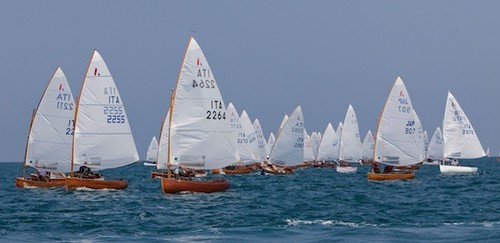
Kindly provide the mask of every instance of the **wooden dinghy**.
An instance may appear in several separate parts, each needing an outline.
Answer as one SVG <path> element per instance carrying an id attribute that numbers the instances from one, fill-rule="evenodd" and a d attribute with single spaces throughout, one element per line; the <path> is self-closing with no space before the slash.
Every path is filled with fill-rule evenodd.
<path id="1" fill-rule="evenodd" d="M 389 180 L 406 180 L 413 179 L 415 178 L 415 174 L 411 172 L 402 172 L 382 173 L 374 173 L 370 172 L 368 173 L 367 174 L 368 180 L 374 181 Z"/>
<path id="2" fill-rule="evenodd" d="M 128 182 L 124 180 L 120 179 L 114 180 L 105 180 L 102 178 L 98 178 L 94 179 L 90 178 L 68 177 L 66 179 L 66 188 L 69 189 L 81 188 L 100 189 L 114 189 L 118 190 L 127 188 L 128 184 Z"/>
<path id="3" fill-rule="evenodd" d="M 263 167 L 261 170 L 261 174 L 264 175 L 270 174 L 279 175 L 290 174 L 294 174 L 294 170 L 290 168 L 283 167 L 277 168 L 279 169 L 275 169 L 268 167 Z"/>
<path id="4" fill-rule="evenodd" d="M 223 168 L 222 167 L 222 171 L 226 174 L 248 174 L 254 171 L 253 167 L 249 166 L 228 166 Z"/>
<path id="5" fill-rule="evenodd" d="M 177 193 L 185 191 L 194 192 L 205 192 L 203 193 L 221 192 L 225 191 L 230 187 L 230 183 L 227 179 L 220 178 L 209 180 L 193 180 L 186 178 L 161 178 L 162 189 L 164 193 Z"/>
<path id="6" fill-rule="evenodd" d="M 411 165 L 407 166 L 395 166 L 394 168 L 397 170 L 419 170 L 420 168 L 420 166 L 418 165 Z"/>
<path id="7" fill-rule="evenodd" d="M 20 177 L 16 178 L 16 186 L 20 188 L 32 187 L 45 188 L 61 188 L 65 186 L 65 178 L 46 178 L 45 180 L 41 180 L 37 178 L 25 178 Z"/>

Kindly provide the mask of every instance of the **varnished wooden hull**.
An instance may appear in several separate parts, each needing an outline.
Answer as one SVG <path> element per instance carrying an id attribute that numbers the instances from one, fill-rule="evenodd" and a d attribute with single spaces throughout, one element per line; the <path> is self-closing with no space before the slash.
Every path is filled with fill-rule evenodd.
<path id="1" fill-rule="evenodd" d="M 124 189 L 128 186 L 128 182 L 124 180 L 111 180 L 93 179 L 89 179 L 74 177 L 67 177 L 66 180 L 66 188 L 69 189 L 81 188 L 102 189 L 114 189 L 118 190 L 120 189 Z"/>
<path id="2" fill-rule="evenodd" d="M 418 165 L 412 165 L 408 166 L 397 166 L 393 167 L 396 169 L 405 170 L 419 170 L 420 166 Z"/>
<path id="3" fill-rule="evenodd" d="M 225 168 L 222 169 L 222 171 L 226 174 L 248 174 L 252 172 L 253 171 L 253 167 L 242 166 L 238 166 L 233 169 Z"/>
<path id="4" fill-rule="evenodd" d="M 163 193 L 177 193 L 185 191 L 192 192 L 201 192 L 208 193 L 217 192 L 221 192 L 225 191 L 229 188 L 230 184 L 228 180 L 220 178 L 221 179 L 206 180 L 202 181 L 198 180 L 192 180 L 181 178 L 182 179 L 168 178 L 161 178 L 162 187 Z"/>
<path id="5" fill-rule="evenodd" d="M 383 180 L 405 180 L 414 179 L 415 175 L 414 173 L 409 172 L 407 173 L 369 173 L 367 174 L 368 180 L 378 180 L 376 181 Z"/>
<path id="6" fill-rule="evenodd" d="M 274 170 L 267 168 L 262 168 L 261 174 L 265 175 L 266 174 L 284 175 L 285 174 L 294 174 L 294 171 L 292 169 L 288 168 L 283 168 L 279 170 Z"/>
<path id="7" fill-rule="evenodd" d="M 32 180 L 28 178 L 22 178 L 18 177 L 20 178 L 16 178 L 16 186 L 20 188 L 32 187 L 43 188 L 60 188 L 65 186 L 65 178 L 51 179 L 47 180 L 49 181 Z"/>

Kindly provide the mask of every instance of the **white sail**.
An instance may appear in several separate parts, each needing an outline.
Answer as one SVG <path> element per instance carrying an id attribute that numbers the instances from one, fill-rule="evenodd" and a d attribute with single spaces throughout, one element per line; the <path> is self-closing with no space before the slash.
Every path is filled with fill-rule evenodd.
<path id="1" fill-rule="evenodd" d="M 240 158 L 240 162 L 250 162 L 256 160 L 255 156 L 251 150 L 248 140 L 247 135 L 244 129 L 239 115 L 238 114 L 237 110 L 234 105 L 230 102 L 227 107 L 227 114 L 234 139 L 236 142 Z"/>
<path id="2" fill-rule="evenodd" d="M 311 145 L 314 157 L 314 158 L 318 158 L 318 151 L 322 138 L 322 137 L 321 133 L 317 132 L 313 132 L 311 135 Z"/>
<path id="3" fill-rule="evenodd" d="M 278 165 L 287 166 L 292 166 L 300 164 L 304 161 L 304 122 L 301 108 L 299 105 L 290 116 L 287 120 L 276 139 L 275 143 L 271 151 L 270 156 L 270 162 Z"/>
<path id="4" fill-rule="evenodd" d="M 485 153 L 482 146 L 472 125 L 472 124 L 455 98 L 449 91 L 448 93 L 443 123 L 444 158 L 454 158 L 459 159 L 463 158 L 470 159 L 484 157 Z"/>
<path id="5" fill-rule="evenodd" d="M 158 145 L 158 149 L 157 160 L 156 166 L 158 170 L 164 170 L 168 168 L 167 164 L 168 162 L 168 149 L 169 135 L 170 109 L 168 109 L 165 119 L 164 119 L 160 134 Z"/>
<path id="6" fill-rule="evenodd" d="M 74 108 L 75 110 L 74 99 L 70 87 L 62 70 L 58 67 L 54 73 L 46 88 L 42 97 L 33 115 L 31 127 L 29 132 L 25 158 L 25 165 L 36 168 L 41 171 L 66 172 L 70 172 L 71 162 L 71 150 L 74 127 Z"/>
<path id="7" fill-rule="evenodd" d="M 278 130 L 277 132 L 278 136 L 280 132 L 283 127 L 289 118 L 290 117 L 286 114 L 285 114 L 282 120 Z"/>
<path id="8" fill-rule="evenodd" d="M 311 136 L 307 134 L 307 132 L 305 128 L 304 131 L 304 161 L 311 161 L 315 160 L 314 154 L 312 149 L 311 140 Z"/>
<path id="9" fill-rule="evenodd" d="M 374 139 L 371 130 L 368 130 L 368 131 L 363 141 L 362 146 L 362 159 L 365 160 L 371 160 L 373 156 L 374 144 Z"/>
<path id="10" fill-rule="evenodd" d="M 258 119 L 255 119 L 253 123 L 254 128 L 255 130 L 258 143 L 259 151 L 261 160 L 265 160 L 269 153 L 267 143 L 263 134 L 262 128 Z"/>
<path id="11" fill-rule="evenodd" d="M 348 162 L 356 162 L 362 158 L 362 152 L 361 150 L 362 146 L 359 133 L 359 128 L 356 115 L 352 105 L 349 105 L 344 121 L 343 126 L 342 133 L 340 141 L 340 150 L 339 159 Z"/>
<path id="12" fill-rule="evenodd" d="M 382 112 L 379 122 L 376 135 L 374 151 L 374 160 L 384 164 L 402 166 L 415 164 L 423 161 L 425 155 L 423 137 L 423 133 L 420 121 L 412 105 L 411 99 L 401 78 L 398 76 L 392 88 Z"/>
<path id="13" fill-rule="evenodd" d="M 443 140 L 442 133 L 440 127 L 437 127 L 429 143 L 427 155 L 427 158 L 433 160 L 441 160 L 443 157 Z"/>
<path id="14" fill-rule="evenodd" d="M 157 140 L 155 136 L 154 135 L 149 145 L 146 156 L 146 161 L 150 161 L 155 162 L 157 161 L 158 149 L 158 144 Z"/>
<path id="15" fill-rule="evenodd" d="M 198 169 L 208 169 L 221 168 L 233 164 L 239 160 L 236 142 L 235 142 L 226 112 L 226 108 L 216 80 L 206 58 L 197 42 L 191 36 L 186 52 L 177 83 L 172 104 L 171 113 L 169 163 Z"/>
<path id="16" fill-rule="evenodd" d="M 424 131 L 423 135 L 424 137 L 424 143 L 425 157 L 427 157 L 429 143 L 429 139 L 428 136 L 427 131 Z"/>
<path id="17" fill-rule="evenodd" d="M 104 61 L 98 52 L 94 50 L 92 57 L 90 61 L 80 94 L 75 117 L 75 130 L 73 146 L 73 163 L 80 166 L 85 165 L 96 170 L 120 167 L 139 160 L 139 158 L 123 102 L 116 85 Z"/>
<path id="18" fill-rule="evenodd" d="M 274 145 L 276 138 L 273 132 L 271 132 L 268 138 L 267 147 L 268 145 L 268 154 L 266 158 L 269 157 L 270 151 L 271 153 L 272 148 Z"/>
<path id="19" fill-rule="evenodd" d="M 247 145 L 253 157 L 252 159 L 248 161 L 243 161 L 246 162 L 259 162 L 261 158 L 260 157 L 259 145 L 257 139 L 255 130 L 251 121 L 246 111 L 244 110 L 243 110 L 240 116 L 240 120 L 242 125 L 243 130 L 245 133 L 245 139 L 244 141 Z"/>
<path id="20" fill-rule="evenodd" d="M 326 127 L 319 145 L 317 159 L 319 161 L 333 161 L 338 160 L 339 143 L 336 132 L 331 124 L 332 123 L 328 123 L 327 127 Z"/>

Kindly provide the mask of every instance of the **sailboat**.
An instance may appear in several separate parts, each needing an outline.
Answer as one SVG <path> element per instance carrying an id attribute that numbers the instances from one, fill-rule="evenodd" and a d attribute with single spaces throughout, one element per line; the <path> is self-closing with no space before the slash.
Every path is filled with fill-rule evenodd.
<path id="1" fill-rule="evenodd" d="M 367 134 L 366 134 L 362 144 L 362 164 L 367 164 L 367 163 L 371 164 L 372 160 L 373 153 L 374 147 L 374 139 L 371 130 L 368 130 Z"/>
<path id="2" fill-rule="evenodd" d="M 285 122 L 282 127 L 271 150 L 267 166 L 262 166 L 262 174 L 289 174 L 294 172 L 290 167 L 296 166 L 304 162 L 304 121 L 301 108 L 299 105 Z"/>
<path id="3" fill-rule="evenodd" d="M 145 166 L 156 166 L 157 161 L 158 149 L 158 144 L 157 140 L 155 136 L 154 135 L 149 145 L 146 156 L 146 159 L 144 163 Z"/>
<path id="4" fill-rule="evenodd" d="M 211 173 L 216 174 L 222 173 L 225 174 L 247 174 L 253 171 L 253 167 L 247 165 L 258 162 L 260 157 L 260 153 L 255 135 L 255 130 L 248 116 L 245 111 L 242 112 L 241 117 L 238 114 L 237 110 L 234 105 L 230 102 L 227 107 L 227 114 L 231 129 L 233 132 L 233 137 L 236 142 L 240 159 L 240 160 L 233 164 L 220 169 L 213 169 Z"/>
<path id="5" fill-rule="evenodd" d="M 66 78 L 61 68 L 58 67 L 47 85 L 42 97 L 37 107 L 34 111 L 32 117 L 26 146 L 23 170 L 23 176 L 16 178 L 16 187 L 65 187 L 65 177 L 56 172 L 69 172 L 71 161 L 71 148 L 74 125 L 74 99 Z M 30 177 L 25 177 L 26 167 L 31 167 L 37 170 L 38 174 L 31 174 Z"/>
<path id="6" fill-rule="evenodd" d="M 270 154 L 272 147 L 273 147 L 276 140 L 276 138 L 273 132 L 270 132 L 269 137 L 268 135 L 267 148 L 267 153 L 268 151 L 266 158 L 268 158 Z"/>
<path id="7" fill-rule="evenodd" d="M 255 130 L 258 143 L 260 157 L 262 161 L 264 159 L 268 156 L 269 153 L 267 143 L 265 139 L 261 125 L 259 120 L 256 118 L 253 123 L 254 128 Z"/>
<path id="8" fill-rule="evenodd" d="M 322 164 L 328 165 L 332 165 L 334 161 L 338 160 L 339 142 L 335 131 L 331 123 L 328 123 L 322 136 L 318 148 L 317 156 L 316 160 Z"/>
<path id="9" fill-rule="evenodd" d="M 228 190 L 230 182 L 225 178 L 206 180 L 194 180 L 173 176 L 170 172 L 171 166 L 176 166 L 207 170 L 224 167 L 234 163 L 240 159 L 237 148 L 228 119 L 226 108 L 213 73 L 203 52 L 195 39 L 191 35 L 188 44 L 175 89 L 172 93 L 170 103 L 168 151 L 167 162 L 167 178 L 161 178 L 162 189 L 164 193 L 175 193 L 184 191 L 195 192 L 216 192 Z"/>
<path id="10" fill-rule="evenodd" d="M 84 187 L 94 189 L 123 189 L 128 186 L 128 182 L 122 179 L 110 180 L 105 180 L 101 174 L 92 171 L 121 167 L 139 160 L 139 158 L 123 102 L 116 85 L 106 64 L 100 54 L 94 50 L 87 69 L 76 106 L 75 121 L 75 130 L 73 140 L 71 175 L 66 178 L 66 188 L 71 189 Z M 74 173 L 75 166 L 79 166 L 78 173 Z"/>
<path id="11" fill-rule="evenodd" d="M 458 159 L 471 159 L 484 157 L 485 153 L 470 120 L 468 118 L 456 99 L 449 91 L 448 93 L 443 123 L 443 152 L 444 160 L 449 159 L 452 159 L 452 165 L 445 165 L 445 161 L 439 165 L 441 173 L 446 174 L 468 174 L 477 172 L 477 167 L 458 165 Z"/>
<path id="12" fill-rule="evenodd" d="M 406 179 L 413 179 L 416 175 L 410 171 L 401 171 L 395 172 L 391 170 L 395 166 L 407 166 L 416 164 L 424 160 L 425 152 L 424 148 L 423 133 L 420 121 L 417 114 L 414 109 L 408 92 L 402 79 L 398 76 L 390 92 L 379 119 L 376 135 L 374 149 L 374 161 L 372 171 L 367 174 L 368 180 L 383 180 Z M 384 173 L 380 173 L 379 163 L 385 164 Z"/>
<path id="13" fill-rule="evenodd" d="M 342 130 L 341 131 L 340 147 L 339 154 L 339 166 L 336 167 L 336 171 L 342 173 L 351 173 L 356 172 L 358 168 L 349 163 L 355 163 L 362 158 L 362 146 L 359 134 L 359 129 L 356 115 L 352 105 L 349 105 L 344 121 Z"/>
<path id="14" fill-rule="evenodd" d="M 424 164 L 434 165 L 438 165 L 440 160 L 442 160 L 443 156 L 443 140 L 442 133 L 440 127 L 437 127 L 429 143 L 427 154 L 427 161 L 424 161 Z"/>

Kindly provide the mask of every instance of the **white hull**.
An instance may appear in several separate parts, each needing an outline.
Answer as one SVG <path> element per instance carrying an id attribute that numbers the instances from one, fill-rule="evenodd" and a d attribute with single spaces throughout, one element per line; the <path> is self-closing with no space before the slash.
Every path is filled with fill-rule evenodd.
<path id="1" fill-rule="evenodd" d="M 348 166 L 336 166 L 336 171 L 340 173 L 353 173 L 357 171 L 358 167 Z"/>
<path id="2" fill-rule="evenodd" d="M 425 165 L 439 165 L 440 162 L 438 161 L 433 161 L 429 162 L 425 161 L 422 163 Z"/>
<path id="3" fill-rule="evenodd" d="M 444 165 L 439 165 L 441 173 L 444 174 L 472 174 L 477 172 L 478 168 L 476 167 L 462 166 Z"/>
<path id="4" fill-rule="evenodd" d="M 143 162 L 144 166 L 157 166 L 157 164 L 156 163 L 148 162 L 144 162 L 144 164 Z"/>

